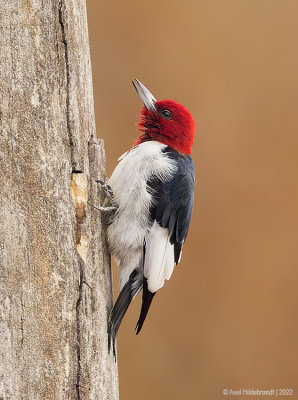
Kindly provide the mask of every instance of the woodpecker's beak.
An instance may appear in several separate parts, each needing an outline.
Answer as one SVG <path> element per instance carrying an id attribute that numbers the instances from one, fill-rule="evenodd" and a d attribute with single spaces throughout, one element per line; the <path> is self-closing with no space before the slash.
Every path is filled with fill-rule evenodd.
<path id="1" fill-rule="evenodd" d="M 141 98 L 145 106 L 148 110 L 156 110 L 155 104 L 156 100 L 152 94 L 149 91 L 141 82 L 136 79 L 135 78 L 132 82 L 137 92 Z"/>

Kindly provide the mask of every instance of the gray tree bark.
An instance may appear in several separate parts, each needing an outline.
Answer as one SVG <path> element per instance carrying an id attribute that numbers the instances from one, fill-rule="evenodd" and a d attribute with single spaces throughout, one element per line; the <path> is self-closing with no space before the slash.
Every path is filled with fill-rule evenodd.
<path id="1" fill-rule="evenodd" d="M 107 341 L 107 317 L 112 305 L 112 295 L 110 261 L 101 213 L 93 208 L 103 201 L 103 195 L 93 179 L 104 177 L 105 161 L 103 142 L 96 139 L 93 103 L 92 83 L 85 0 L 2 0 L 0 11 L 0 199 L 0 399 L 56 399 L 118 399 L 117 366 L 112 354 L 108 354 Z"/>

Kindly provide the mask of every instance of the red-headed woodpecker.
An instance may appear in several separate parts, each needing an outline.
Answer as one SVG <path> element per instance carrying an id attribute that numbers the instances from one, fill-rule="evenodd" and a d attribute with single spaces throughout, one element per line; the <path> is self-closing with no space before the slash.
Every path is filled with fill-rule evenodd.
<path id="1" fill-rule="evenodd" d="M 113 192 L 113 200 L 119 207 L 107 229 L 110 251 L 116 259 L 119 267 L 120 293 L 111 313 L 108 325 L 109 348 L 112 342 L 115 355 L 115 338 L 123 317 L 133 298 L 143 289 L 141 313 L 136 326 L 136 334 L 140 332 L 154 296 L 157 292 L 171 276 L 174 268 L 180 260 L 182 248 L 187 235 L 192 213 L 194 193 L 194 168 L 192 159 L 190 154 L 194 138 L 195 124 L 191 115 L 185 107 L 172 100 L 157 101 L 144 85 L 135 79 L 133 83 L 144 104 L 139 119 L 139 136 L 130 150 L 119 158 L 119 162 L 108 182 Z"/>

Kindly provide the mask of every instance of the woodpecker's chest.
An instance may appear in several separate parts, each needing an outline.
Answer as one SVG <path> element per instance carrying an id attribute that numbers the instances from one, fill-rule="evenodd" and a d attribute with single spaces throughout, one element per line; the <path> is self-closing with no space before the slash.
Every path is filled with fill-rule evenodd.
<path id="1" fill-rule="evenodd" d="M 131 204 L 136 210 L 138 203 L 144 203 L 151 199 L 151 193 L 148 192 L 147 181 L 155 176 L 165 181 L 171 180 L 176 168 L 175 161 L 167 156 L 163 151 L 167 146 L 156 141 L 149 141 L 141 144 L 129 151 L 119 158 L 119 162 L 110 179 L 108 184 L 112 187 L 114 194 L 114 199 L 120 207 L 129 207 Z"/>
<path id="2" fill-rule="evenodd" d="M 167 146 L 155 141 L 149 141 L 140 144 L 122 156 L 109 181 L 109 185 L 113 188 L 114 198 L 119 207 L 113 222 L 108 231 L 110 244 L 113 248 L 118 247 L 119 243 L 123 241 L 130 246 L 134 244 L 138 245 L 143 244 L 144 237 L 151 223 L 149 213 L 150 206 L 152 201 L 152 193 L 148 187 L 147 182 L 155 176 L 166 182 L 171 179 L 175 173 L 176 169 L 176 164 L 174 160 L 169 158 L 163 151 Z"/>

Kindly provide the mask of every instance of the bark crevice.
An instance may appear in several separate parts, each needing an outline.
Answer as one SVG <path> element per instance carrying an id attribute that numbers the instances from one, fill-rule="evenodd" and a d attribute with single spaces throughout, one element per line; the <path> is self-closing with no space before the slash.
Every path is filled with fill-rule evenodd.
<path id="1" fill-rule="evenodd" d="M 64 1 L 60 0 L 58 10 L 59 8 L 59 21 L 61 32 L 62 39 L 61 42 L 63 43 L 64 49 L 65 70 L 66 86 L 66 121 L 70 147 L 71 153 L 71 160 L 73 165 L 73 148 L 74 144 L 73 140 L 72 133 L 70 118 L 70 67 L 69 63 L 68 44 L 66 36 L 66 32 L 64 18 L 65 7 L 63 2 Z"/>
<path id="2" fill-rule="evenodd" d="M 77 367 L 76 388 L 77 400 L 81 400 L 80 389 L 81 367 L 81 331 L 80 310 L 82 300 L 83 286 L 84 267 L 83 260 L 80 259 L 79 262 L 80 271 L 79 280 L 79 289 L 78 287 L 79 295 L 76 304 L 76 323 L 77 345 Z"/>
<path id="3" fill-rule="evenodd" d="M 84 174 L 80 172 L 72 173 L 72 178 L 70 186 L 75 209 L 75 217 L 76 245 L 79 269 L 78 292 L 78 297 L 76 303 L 76 337 L 77 344 L 76 348 L 77 360 L 76 389 L 77 400 L 81 400 L 80 390 L 81 382 L 81 307 L 83 290 L 84 274 L 85 264 L 87 259 L 88 243 L 88 230 L 86 226 L 86 211 L 88 199 L 88 177 Z"/>

